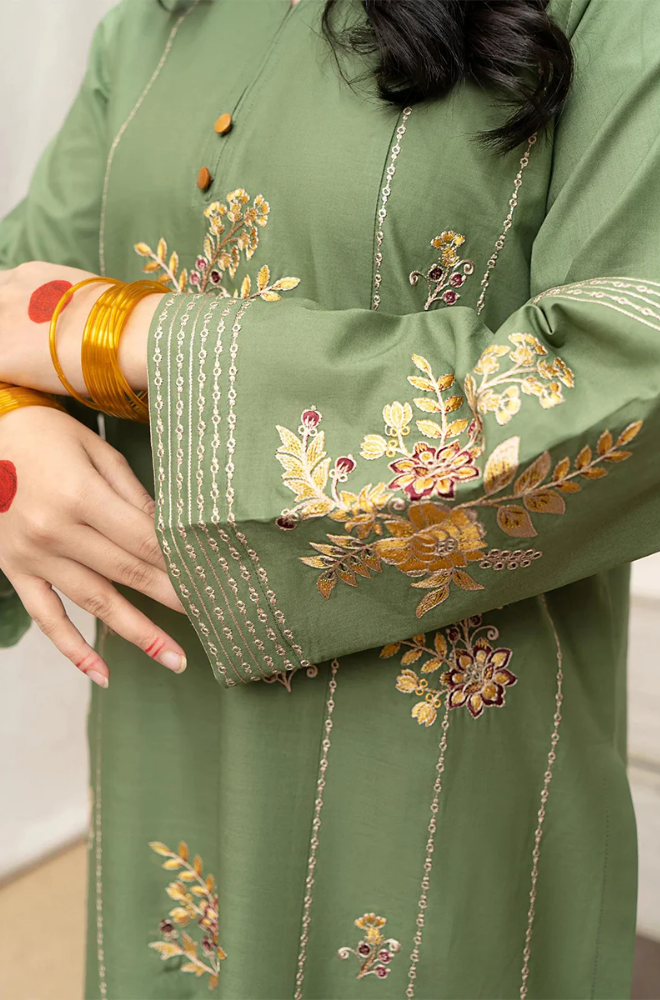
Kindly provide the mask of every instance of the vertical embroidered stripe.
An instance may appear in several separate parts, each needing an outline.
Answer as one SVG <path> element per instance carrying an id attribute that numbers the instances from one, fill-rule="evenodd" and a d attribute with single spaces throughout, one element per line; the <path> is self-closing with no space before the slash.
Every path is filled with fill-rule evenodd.
<path id="1" fill-rule="evenodd" d="M 495 243 L 495 249 L 488 261 L 486 271 L 481 282 L 482 290 L 477 303 L 477 315 L 484 309 L 485 298 L 489 285 L 491 273 L 497 264 L 499 253 L 504 247 L 507 234 L 512 226 L 515 209 L 518 203 L 519 190 L 522 184 L 523 173 L 529 162 L 532 148 L 537 140 L 537 134 L 535 133 L 529 138 L 527 148 L 520 161 L 520 166 L 514 182 L 514 188 L 512 196 L 509 202 L 509 212 L 503 224 L 503 230 Z"/>
<path id="2" fill-rule="evenodd" d="M 195 329 L 190 339 L 190 374 L 189 383 L 191 404 L 189 408 L 189 433 L 187 450 L 190 463 L 192 454 L 196 448 L 197 462 L 195 477 L 197 485 L 196 503 L 197 517 L 196 530 L 204 536 L 200 548 L 210 572 L 222 596 L 225 605 L 237 631 L 243 641 L 259 675 L 265 676 L 260 660 L 252 653 L 251 644 L 256 646 L 263 660 L 274 668 L 273 660 L 264 653 L 264 644 L 256 635 L 255 626 L 247 614 L 245 603 L 239 599 L 237 583 L 230 574 L 226 559 L 221 555 L 216 541 L 212 538 L 205 522 L 204 499 L 204 465 L 206 424 L 203 418 L 205 407 L 205 387 L 206 381 L 205 364 L 208 354 L 206 347 L 210 330 L 210 323 L 223 300 L 219 297 L 214 297 L 204 317 L 198 354 L 199 368 L 197 375 L 197 422 L 195 439 L 192 431 L 193 391 L 192 369 L 195 352 Z M 211 464 L 213 482 L 212 497 L 217 518 L 217 448 L 219 444 L 219 378 L 222 371 L 220 363 L 226 319 L 231 307 L 226 305 L 217 327 L 213 355 L 213 458 Z M 208 544 L 227 577 L 227 583 L 233 593 L 235 602 L 244 619 L 245 626 L 250 635 L 249 641 L 232 609 L 232 604 L 206 548 Z M 204 591 L 214 604 L 214 612 L 222 624 L 225 636 L 233 643 L 232 633 L 224 624 L 224 614 L 218 603 L 213 586 L 208 583 L 204 568 L 197 566 L 196 570 L 205 583 Z M 193 525 L 192 512 L 192 468 L 188 470 L 188 494 L 189 524 Z M 254 677 L 254 671 L 249 667 L 249 675 Z"/>
<path id="3" fill-rule="evenodd" d="M 165 407 L 164 391 L 167 398 L 167 427 L 171 429 L 170 399 L 171 395 L 169 380 L 164 389 L 162 340 L 164 335 L 164 326 L 170 309 L 175 306 L 168 333 L 168 362 L 173 327 L 183 306 L 176 295 L 172 295 L 166 301 L 161 312 L 154 338 L 154 371 L 153 386 L 155 390 L 155 403 L 156 419 L 151 421 L 152 437 L 152 447 L 155 461 L 156 477 L 156 524 L 161 540 L 162 547 L 172 575 L 177 582 L 182 596 L 186 599 L 191 595 L 181 577 L 181 568 L 174 559 L 167 535 L 165 512 L 165 483 L 172 484 L 171 449 L 168 439 L 168 473 L 165 469 L 165 422 L 163 418 Z M 230 687 L 237 682 L 226 675 L 226 667 L 220 658 L 218 649 L 210 639 L 209 629 L 201 620 L 200 609 L 191 603 L 189 609 L 206 641 L 207 647 L 213 658 L 217 670 Z M 171 498 L 171 490 L 169 490 L 169 519 L 168 523 L 172 523 Z M 196 299 L 192 299 L 187 309 L 188 313 L 195 304 Z M 223 656 L 228 656 L 223 647 Z"/>
<path id="4" fill-rule="evenodd" d="M 228 602 L 227 609 L 237 631 L 238 637 L 226 623 L 223 610 L 219 606 L 214 592 L 208 581 L 197 551 L 189 540 L 187 531 L 182 519 L 186 506 L 184 490 L 190 494 L 192 483 L 190 474 L 185 482 L 183 471 L 185 452 L 183 446 L 185 411 L 187 403 L 192 412 L 193 387 L 189 382 L 185 393 L 184 368 L 185 359 L 184 345 L 194 354 L 194 343 L 198 317 L 205 307 L 206 299 L 203 295 L 192 300 L 177 330 L 176 375 L 176 402 L 175 406 L 176 420 L 174 431 L 176 438 L 176 476 L 176 527 L 188 562 L 186 566 L 191 584 L 201 605 L 204 605 L 204 597 L 199 588 L 201 586 L 206 596 L 213 604 L 213 611 L 223 634 L 248 677 L 254 677 L 254 672 L 238 639 L 246 640 Z M 193 321 L 191 333 L 187 336 L 186 327 L 191 316 L 191 308 L 195 304 L 199 309 Z M 210 617 L 209 622 L 219 645 L 223 643 L 214 621 Z M 193 441 L 189 440 L 188 452 L 192 451 Z M 189 563 L 194 564 L 194 573 L 190 572 Z M 170 497 L 173 484 L 170 479 Z M 256 660 L 257 672 L 261 672 Z M 168 360 L 172 355 L 168 349 Z M 172 523 L 172 512 L 170 512 L 170 523 Z"/>
<path id="5" fill-rule="evenodd" d="M 442 733 L 439 745 L 439 754 L 436 766 L 436 775 L 430 808 L 431 816 L 428 827 L 428 835 L 419 902 L 416 923 L 417 929 L 413 939 L 414 946 L 410 957 L 411 963 L 408 974 L 409 982 L 406 991 L 406 998 L 415 998 L 415 984 L 425 921 L 425 913 L 428 903 L 428 893 L 430 882 L 437 824 L 438 803 L 442 788 L 442 778 L 445 767 L 445 761 L 447 746 L 447 736 L 449 724 L 449 710 L 447 698 L 445 700 L 444 712 L 441 724 Z"/>
<path id="6" fill-rule="evenodd" d="M 529 897 L 529 906 L 521 975 L 520 1000 L 526 1000 L 528 993 L 528 983 L 531 946 L 536 904 L 540 851 L 550 785 L 553 775 L 557 747 L 559 739 L 559 731 L 562 718 L 563 688 L 563 656 L 560 641 L 555 623 L 548 607 L 546 595 L 542 594 L 540 598 L 555 639 L 557 663 L 555 703 L 555 711 L 553 719 L 553 726 L 540 800 L 540 806 L 537 816 L 538 821 L 534 836 L 534 847 L 532 853 L 531 886 Z"/>
<path id="7" fill-rule="evenodd" d="M 403 111 L 401 121 L 396 131 L 396 140 L 390 151 L 390 161 L 386 171 L 386 182 L 381 191 L 381 203 L 377 214 L 378 224 L 375 241 L 376 245 L 374 259 L 374 269 L 372 303 L 372 308 L 377 311 L 381 301 L 379 292 L 382 280 L 381 266 L 383 261 L 382 250 L 385 220 L 387 215 L 387 205 L 391 192 L 391 184 L 396 171 L 396 161 L 401 151 L 401 143 L 406 131 L 406 123 L 412 111 L 412 107 L 406 107 Z"/>
<path id="8" fill-rule="evenodd" d="M 102 826 L 102 787 L 101 783 L 102 743 L 102 727 L 103 697 L 98 697 L 94 798 L 93 826 L 94 836 L 95 890 L 97 963 L 99 982 L 99 990 L 102 1000 L 107 1000 L 107 990 L 104 947 L 103 906 Z M 100 634 L 99 653 L 104 656 L 104 648 L 108 630 L 106 624 L 99 624 Z"/>
<path id="9" fill-rule="evenodd" d="M 306 881 L 306 891 L 304 899 L 301 933 L 294 1000 L 302 1000 L 305 971 L 313 897 L 313 892 L 321 823 L 321 816 L 331 742 L 331 733 L 333 725 L 332 717 L 335 705 L 334 701 L 337 685 L 337 674 L 339 663 L 336 658 L 331 665 L 331 674 L 328 686 L 328 693 L 323 731 L 324 735 L 321 748 L 312 831 Z"/>
<path id="10" fill-rule="evenodd" d="M 233 482 L 235 467 L 233 459 L 236 445 L 235 435 L 237 420 L 235 406 L 237 397 L 236 382 L 237 371 L 238 339 L 241 328 L 241 321 L 252 301 L 247 299 L 239 308 L 232 329 L 232 337 L 230 349 L 230 356 L 228 402 L 228 420 L 226 480 L 227 522 L 236 538 L 256 567 L 257 573 L 273 611 L 273 615 L 283 635 L 299 659 L 299 664 L 289 664 L 289 668 L 294 668 L 299 665 L 308 668 L 312 666 L 311 662 L 304 656 L 302 648 L 295 640 L 293 633 L 288 627 L 283 612 L 279 609 L 275 592 L 270 586 L 268 575 L 255 550 L 250 546 L 244 533 L 237 527 L 234 509 L 235 493 Z M 275 642 L 275 633 L 266 625 L 266 631 L 270 638 Z"/>
<path id="11" fill-rule="evenodd" d="M 106 272 L 105 251 L 105 236 L 108 192 L 111 172 L 116 151 L 124 134 L 136 115 L 161 72 L 166 62 L 177 34 L 183 22 L 197 7 L 201 0 L 195 0 L 191 8 L 181 15 L 175 23 L 171 31 L 161 58 L 145 88 L 128 116 L 121 126 L 114 139 L 110 149 L 106 165 L 102 197 L 99 236 L 99 252 L 100 274 L 104 276 Z"/>

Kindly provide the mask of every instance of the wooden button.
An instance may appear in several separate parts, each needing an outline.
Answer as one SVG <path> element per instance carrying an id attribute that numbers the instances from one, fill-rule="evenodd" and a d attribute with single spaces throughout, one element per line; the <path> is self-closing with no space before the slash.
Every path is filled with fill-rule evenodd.
<path id="1" fill-rule="evenodd" d="M 227 134 L 232 129 L 233 121 L 232 116 L 228 113 L 224 113 L 218 117 L 215 123 L 215 132 L 221 135 Z"/>
<path id="2" fill-rule="evenodd" d="M 207 191 L 212 182 L 212 177 L 207 167 L 201 167 L 197 176 L 197 186 L 202 191 Z"/>

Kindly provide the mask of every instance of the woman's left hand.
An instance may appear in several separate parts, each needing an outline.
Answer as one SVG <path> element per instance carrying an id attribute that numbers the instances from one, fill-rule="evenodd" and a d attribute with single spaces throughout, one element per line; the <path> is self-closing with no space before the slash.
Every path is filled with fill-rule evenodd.
<path id="1" fill-rule="evenodd" d="M 0 273 L 0 381 L 62 395 L 67 394 L 59 380 L 52 363 L 49 344 L 50 319 L 59 300 L 67 288 L 96 275 L 80 269 L 34 261 Z M 82 395 L 87 394 L 82 374 L 80 356 L 82 337 L 86 320 L 94 303 L 107 287 L 99 282 L 79 289 L 62 311 L 57 326 L 57 353 L 64 372 L 75 390 Z M 150 322 L 161 298 L 156 294 L 141 301 L 131 315 L 122 337 L 119 360 L 127 380 L 137 392 L 147 386 L 147 341 Z"/>

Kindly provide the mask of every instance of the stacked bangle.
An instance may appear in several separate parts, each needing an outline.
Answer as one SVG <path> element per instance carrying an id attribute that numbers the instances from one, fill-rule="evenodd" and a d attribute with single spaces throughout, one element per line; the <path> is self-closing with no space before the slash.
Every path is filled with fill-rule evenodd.
<path id="1" fill-rule="evenodd" d="M 29 389 L 0 382 L 0 417 L 13 410 L 35 405 L 63 410 L 62 406 L 51 396 Z"/>
<path id="2" fill-rule="evenodd" d="M 149 295 L 164 292 L 163 285 L 152 281 L 140 281 L 129 284 L 110 279 L 94 277 L 81 282 L 69 289 L 61 299 L 53 315 L 50 328 L 50 348 L 53 364 L 60 380 L 70 395 L 85 405 L 113 416 L 148 423 L 149 415 L 146 392 L 135 393 L 122 373 L 118 360 L 120 340 L 128 319 L 138 302 Z M 82 372 L 89 398 L 83 398 L 71 385 L 65 376 L 57 355 L 56 337 L 57 321 L 68 300 L 81 288 L 92 283 L 102 283 L 109 286 L 97 299 L 88 316 L 82 338 L 81 355 Z"/>

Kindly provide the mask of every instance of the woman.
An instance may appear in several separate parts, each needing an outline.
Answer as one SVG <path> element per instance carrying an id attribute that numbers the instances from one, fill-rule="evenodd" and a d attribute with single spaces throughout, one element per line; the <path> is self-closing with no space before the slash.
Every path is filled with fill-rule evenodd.
<path id="1" fill-rule="evenodd" d="M 625 769 L 625 669 L 629 562 L 659 548 L 660 476 L 653 443 L 660 424 L 660 139 L 660 10 L 648 0 L 545 2 L 326 5 L 313 1 L 142 2 L 120 4 L 99 27 L 84 85 L 64 128 L 41 162 L 28 197 L 1 228 L 0 379 L 43 392 L 96 397 L 83 370 L 93 307 L 108 286 L 68 287 L 98 274 L 127 282 L 160 278 L 164 294 L 150 294 L 125 318 L 118 363 L 134 393 L 149 389 L 150 427 L 109 417 L 105 444 L 81 423 L 85 410 L 19 405 L 11 388 L 1 426 L 3 641 L 16 641 L 31 615 L 95 682 L 90 719 L 94 804 L 91 842 L 87 997 L 220 997 L 233 998 L 621 998 L 629 995 L 635 923 L 635 827 Z M 102 623 L 96 652 L 67 623 L 51 584 L 97 614 Z M 163 562 L 150 530 L 151 490 Z M 48 318 L 52 329 L 62 382 L 51 359 Z"/>

